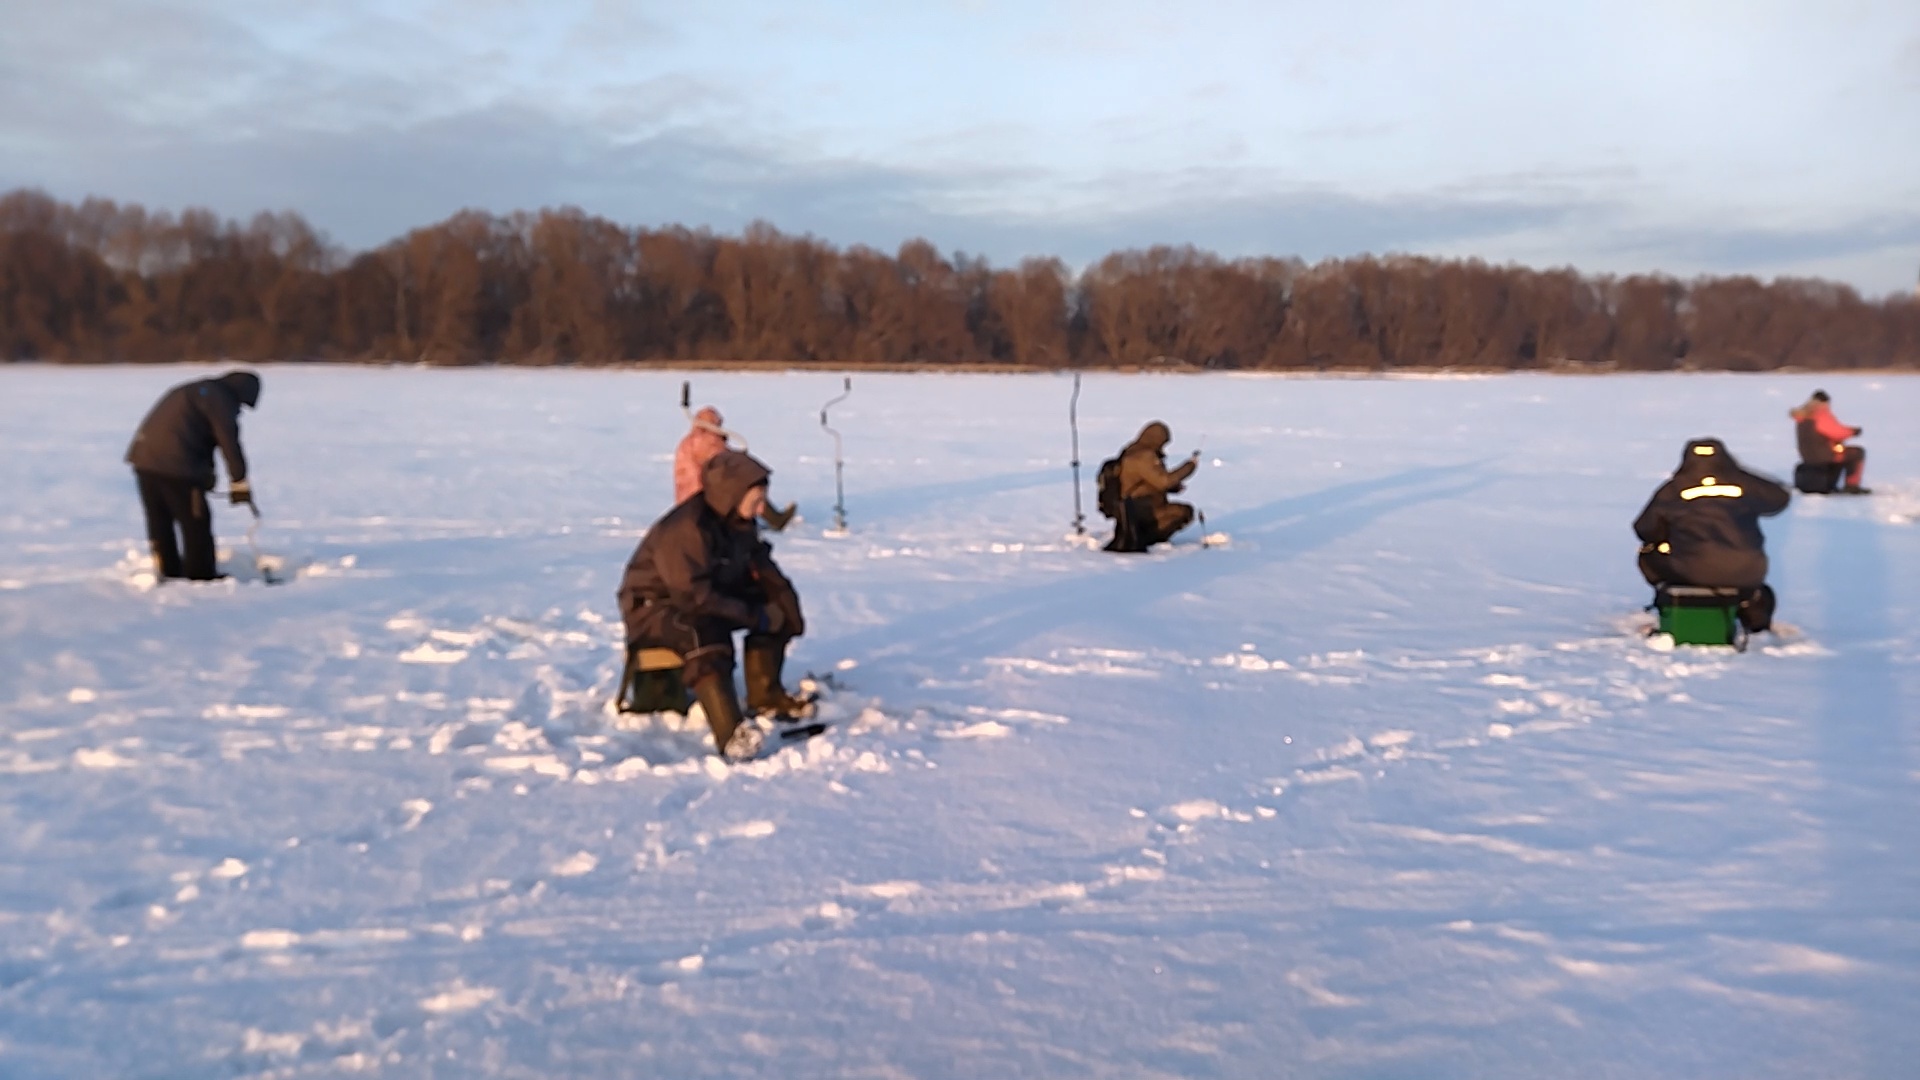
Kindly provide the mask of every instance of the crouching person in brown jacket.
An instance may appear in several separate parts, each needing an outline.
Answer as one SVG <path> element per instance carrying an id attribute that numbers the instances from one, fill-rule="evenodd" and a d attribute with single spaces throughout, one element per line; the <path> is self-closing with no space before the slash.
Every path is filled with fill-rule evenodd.
<path id="1" fill-rule="evenodd" d="M 788 717 L 807 708 L 783 688 L 781 674 L 788 642 L 804 633 L 804 620 L 794 587 L 772 560 L 770 546 L 760 538 L 755 521 L 764 506 L 770 469 L 746 453 L 728 450 L 713 457 L 702 470 L 703 487 L 653 524 L 629 561 L 618 594 L 629 648 L 654 647 L 671 649 L 683 657 L 682 677 L 707 716 L 718 752 L 731 759 L 749 758 L 760 750 L 760 729 L 745 723 L 734 683 L 734 632 L 744 629 L 747 707 Z"/>
<path id="2" fill-rule="evenodd" d="M 1115 535 L 1105 551 L 1139 553 L 1167 540 L 1193 522 L 1196 511 L 1192 505 L 1170 500 L 1168 495 L 1180 493 L 1198 466 L 1199 451 L 1171 470 L 1167 469 L 1164 451 L 1172 437 L 1167 425 L 1157 420 L 1148 423 L 1116 459 L 1102 465 L 1101 509 L 1116 521 Z"/>

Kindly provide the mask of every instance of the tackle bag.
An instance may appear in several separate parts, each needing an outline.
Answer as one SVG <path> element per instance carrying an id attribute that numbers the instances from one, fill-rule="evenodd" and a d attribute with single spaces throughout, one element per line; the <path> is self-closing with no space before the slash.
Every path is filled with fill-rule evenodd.
<path id="1" fill-rule="evenodd" d="M 1116 457 L 1103 462 L 1099 468 L 1096 481 L 1097 507 L 1103 516 L 1116 521 L 1121 519 L 1125 509 L 1125 501 L 1122 496 L 1120 481 L 1120 459 Z"/>

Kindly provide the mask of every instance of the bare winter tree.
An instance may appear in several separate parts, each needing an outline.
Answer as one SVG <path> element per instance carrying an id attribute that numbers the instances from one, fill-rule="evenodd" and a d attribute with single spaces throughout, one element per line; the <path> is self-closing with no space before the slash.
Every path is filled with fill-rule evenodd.
<path id="1" fill-rule="evenodd" d="M 1585 363 L 1630 370 L 1920 367 L 1920 297 L 1868 299 L 1842 284 L 1802 279 L 1614 277 L 1403 255 L 1321 261 L 1269 258 L 1228 261 L 1186 245 L 1116 252 L 1074 275 L 1059 259 L 1033 258 L 1006 270 L 915 238 L 891 254 L 787 234 L 758 221 L 735 238 L 681 228 L 631 229 L 570 207 L 501 217 L 470 211 L 406 234 L 374 251 L 346 257 L 297 214 L 270 212 L 240 225 L 195 208 L 176 214 L 93 198 L 71 206 L 32 190 L 0 195 L 0 357 L 64 362 L 315 358 L 417 362 L 555 364 L 724 359 L 786 363 L 1140 365 L 1174 363 L 1215 368 L 1519 368 Z"/>

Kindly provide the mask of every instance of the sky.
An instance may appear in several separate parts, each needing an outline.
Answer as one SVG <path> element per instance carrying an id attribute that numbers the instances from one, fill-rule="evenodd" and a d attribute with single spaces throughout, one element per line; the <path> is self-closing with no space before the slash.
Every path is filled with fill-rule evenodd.
<path id="1" fill-rule="evenodd" d="M 173 0 L 0 0 L 0 186 L 245 215 L 294 209 L 348 250 L 368 248 L 469 207 L 502 213 L 568 204 L 631 225 L 685 225 L 735 233 L 750 222 L 890 251 L 914 236 L 1008 266 L 1027 256 L 1060 256 L 1076 267 L 1114 250 L 1185 242 L 1226 255 L 1339 256 L 1403 252 L 1611 272 L 1833 277 L 1874 296 L 1913 290 L 1920 267 L 1920 3 L 1747 0 L 1295 3 L 1290 0 L 818 0 L 814 3 L 620 0 Z"/>

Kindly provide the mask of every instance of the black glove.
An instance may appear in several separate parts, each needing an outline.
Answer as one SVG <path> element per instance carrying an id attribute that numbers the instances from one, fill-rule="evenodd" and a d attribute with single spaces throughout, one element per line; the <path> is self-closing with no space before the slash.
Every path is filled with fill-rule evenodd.
<path id="1" fill-rule="evenodd" d="M 231 483 L 229 492 L 230 504 L 235 505 L 252 504 L 251 490 L 249 482 L 243 479 Z"/>

